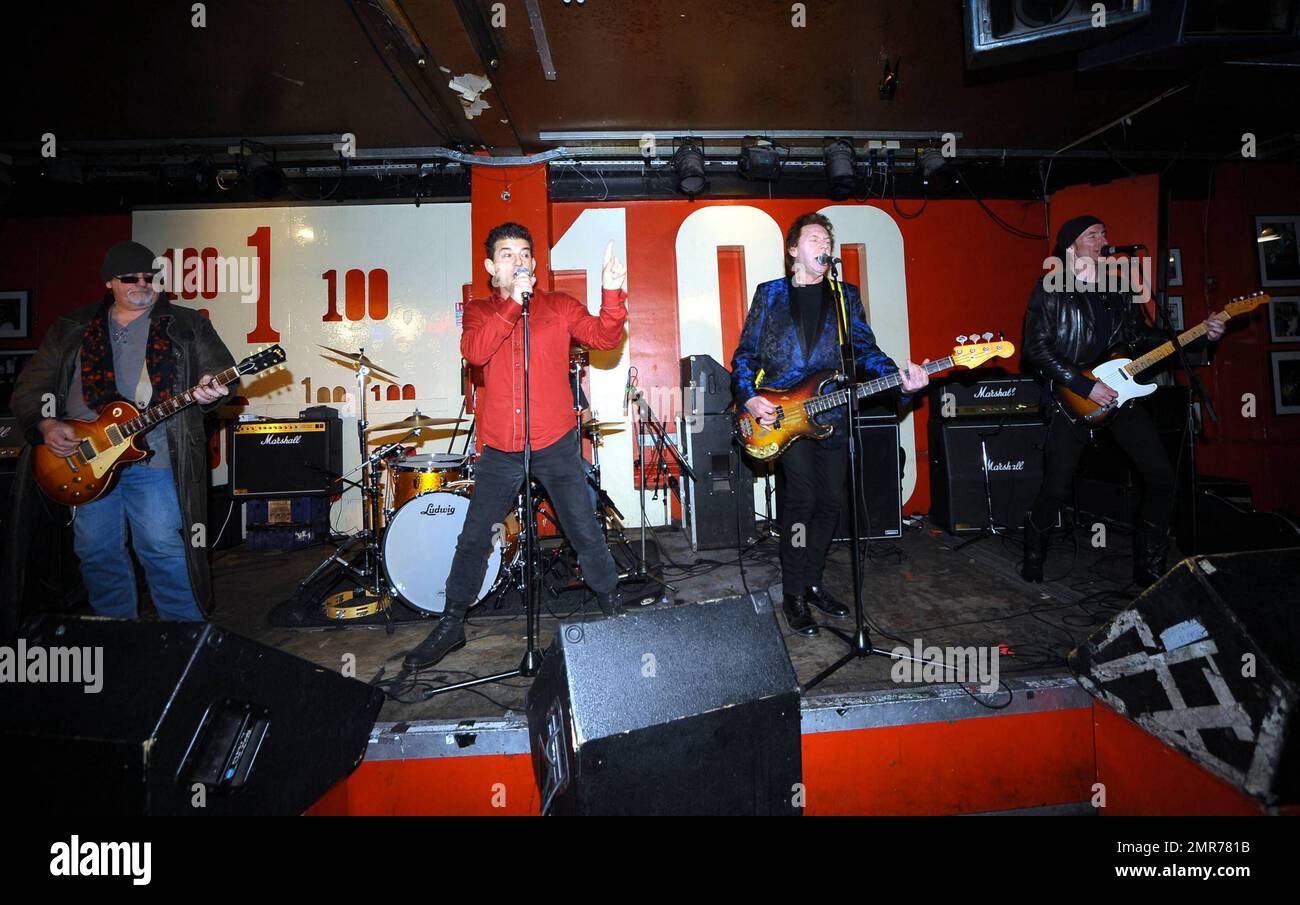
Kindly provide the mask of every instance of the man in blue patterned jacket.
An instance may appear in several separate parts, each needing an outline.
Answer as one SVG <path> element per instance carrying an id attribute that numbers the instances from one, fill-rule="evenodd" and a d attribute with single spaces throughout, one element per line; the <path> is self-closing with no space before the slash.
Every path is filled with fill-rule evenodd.
<path id="1" fill-rule="evenodd" d="M 785 237 L 790 277 L 758 285 L 732 363 L 732 397 L 765 426 L 774 422 L 775 407 L 755 391 L 764 386 L 788 388 L 820 371 L 842 367 L 834 300 L 821 256 L 830 255 L 834 247 L 832 225 L 825 215 L 808 213 L 796 218 Z M 825 591 L 822 581 L 825 559 L 839 517 L 847 476 L 847 435 L 842 407 L 819 419 L 837 428 L 827 440 L 800 439 L 790 445 L 781 457 L 781 557 L 784 613 L 791 630 L 807 635 L 817 635 L 817 624 L 808 607 L 809 603 L 834 617 L 845 617 L 850 610 Z M 866 321 L 857 286 L 844 284 L 845 297 L 851 311 L 854 360 L 869 378 L 900 372 L 905 403 L 930 380 L 923 368 L 908 361 L 903 371 L 880 350 Z"/>

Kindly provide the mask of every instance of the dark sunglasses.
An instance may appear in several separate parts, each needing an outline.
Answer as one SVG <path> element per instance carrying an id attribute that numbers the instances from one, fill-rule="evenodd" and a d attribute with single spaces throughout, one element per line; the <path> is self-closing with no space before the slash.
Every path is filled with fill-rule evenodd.
<path id="1" fill-rule="evenodd" d="M 151 283 L 154 277 L 154 273 L 144 273 L 140 274 L 126 274 L 113 277 L 120 282 L 126 284 L 137 284 L 142 280 L 147 283 Z"/>

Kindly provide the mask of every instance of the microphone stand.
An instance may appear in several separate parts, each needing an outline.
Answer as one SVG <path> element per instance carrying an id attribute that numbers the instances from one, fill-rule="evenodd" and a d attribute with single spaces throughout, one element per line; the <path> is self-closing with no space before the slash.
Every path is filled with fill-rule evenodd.
<path id="1" fill-rule="evenodd" d="M 522 457 L 524 468 L 524 504 L 521 528 L 524 542 L 524 572 L 523 591 L 527 622 L 526 650 L 518 668 L 507 672 L 438 687 L 428 692 L 430 697 L 484 684 L 495 683 L 519 676 L 530 678 L 536 676 L 541 665 L 542 651 L 537 647 L 538 624 L 538 601 L 535 593 L 534 568 L 534 554 L 536 538 L 536 514 L 534 510 L 531 483 L 531 457 L 532 451 L 530 431 L 531 422 L 530 373 L 530 313 L 531 291 L 521 296 L 522 318 L 524 397 L 524 441 Z"/>
<path id="2" fill-rule="evenodd" d="M 647 565 L 647 526 L 645 465 L 644 460 L 645 449 L 641 439 L 644 427 L 649 424 L 651 433 L 655 438 L 655 448 L 663 466 L 663 455 L 667 448 L 671 448 L 682 472 L 691 480 L 695 480 L 694 474 L 682 454 L 667 436 L 663 428 L 655 419 L 649 403 L 645 400 L 643 391 L 638 388 L 633 390 L 631 397 L 635 403 L 637 427 L 634 435 L 637 448 L 641 528 L 640 555 L 636 570 L 628 574 L 626 581 L 647 581 L 654 582 L 667 591 L 677 592 L 677 588 L 650 574 Z M 660 601 L 667 601 L 665 593 Z"/>
<path id="3" fill-rule="evenodd" d="M 837 321 L 840 331 L 840 345 L 841 363 L 849 389 L 844 406 L 848 437 L 848 464 L 851 492 L 849 496 L 849 517 L 852 544 L 851 561 L 855 616 L 855 630 L 852 635 L 834 626 L 822 626 L 847 643 L 850 648 L 845 655 L 818 674 L 803 687 L 806 692 L 851 662 L 868 657 L 874 652 L 866 626 L 866 614 L 863 600 L 860 559 L 861 541 L 857 502 L 861 494 L 857 444 L 858 440 L 855 424 L 858 395 L 858 384 L 856 376 L 856 357 L 853 346 L 852 321 L 843 288 L 837 273 L 839 259 L 831 257 L 826 273 L 836 304 Z"/>

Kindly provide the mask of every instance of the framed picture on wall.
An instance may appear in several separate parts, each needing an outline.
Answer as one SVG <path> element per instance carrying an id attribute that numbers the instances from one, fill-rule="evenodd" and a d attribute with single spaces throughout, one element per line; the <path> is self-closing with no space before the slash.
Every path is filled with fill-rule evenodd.
<path id="1" fill-rule="evenodd" d="M 30 336 L 30 318 L 29 295 L 27 291 L 0 291 L 0 339 L 24 339 Z"/>
<path id="2" fill-rule="evenodd" d="M 1271 353 L 1275 407 L 1277 414 L 1300 414 L 1300 351 L 1276 351 Z"/>
<path id="3" fill-rule="evenodd" d="M 1175 331 L 1180 332 L 1184 331 L 1183 298 L 1180 296 L 1168 296 L 1166 304 L 1166 310 L 1172 326 Z"/>
<path id="4" fill-rule="evenodd" d="M 1300 230 L 1300 215 L 1264 215 L 1255 217 L 1255 239 L 1262 286 L 1300 285 L 1300 246 L 1297 241 Z"/>
<path id="5" fill-rule="evenodd" d="M 1182 264 L 1181 249 L 1177 248 L 1170 248 L 1169 253 L 1167 280 L 1167 285 L 1171 287 L 1179 287 L 1183 286 L 1183 271 Z"/>
<path id="6" fill-rule="evenodd" d="M 1270 338 L 1272 342 L 1300 342 L 1300 296 L 1271 296 L 1269 305 Z"/>

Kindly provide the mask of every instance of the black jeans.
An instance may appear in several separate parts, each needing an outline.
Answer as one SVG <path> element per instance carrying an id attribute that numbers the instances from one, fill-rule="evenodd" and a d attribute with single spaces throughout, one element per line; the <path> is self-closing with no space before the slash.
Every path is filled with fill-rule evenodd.
<path id="1" fill-rule="evenodd" d="M 1140 517 L 1163 531 L 1168 531 L 1175 490 L 1174 472 L 1150 415 L 1137 401 L 1121 409 L 1102 425 L 1104 430 L 1108 428 L 1142 475 L 1145 485 Z M 1088 427 L 1072 422 L 1057 406 L 1045 446 L 1044 478 L 1042 487 L 1033 505 L 1032 515 L 1035 525 L 1044 528 L 1055 523 L 1061 509 L 1067 502 L 1075 471 L 1089 437 Z"/>
<path id="2" fill-rule="evenodd" d="M 475 485 L 447 582 L 446 597 L 448 615 L 461 616 L 476 599 L 487 569 L 495 527 L 502 522 L 514 505 L 524 477 L 523 452 L 509 453 L 485 446 L 474 471 Z M 591 502 L 577 435 L 575 431 L 547 447 L 532 452 L 531 475 L 543 485 L 559 519 L 561 529 L 578 554 L 584 578 L 594 592 L 605 593 L 612 591 L 618 582 L 617 570 L 599 527 Z"/>
<path id="3" fill-rule="evenodd" d="M 778 475 L 778 489 L 781 505 L 781 540 L 780 553 L 783 593 L 787 595 L 801 595 L 807 586 L 821 585 L 827 552 L 838 523 L 841 506 L 845 499 L 847 478 L 847 441 L 839 428 L 827 442 L 804 438 L 793 443 L 782 455 Z"/>

